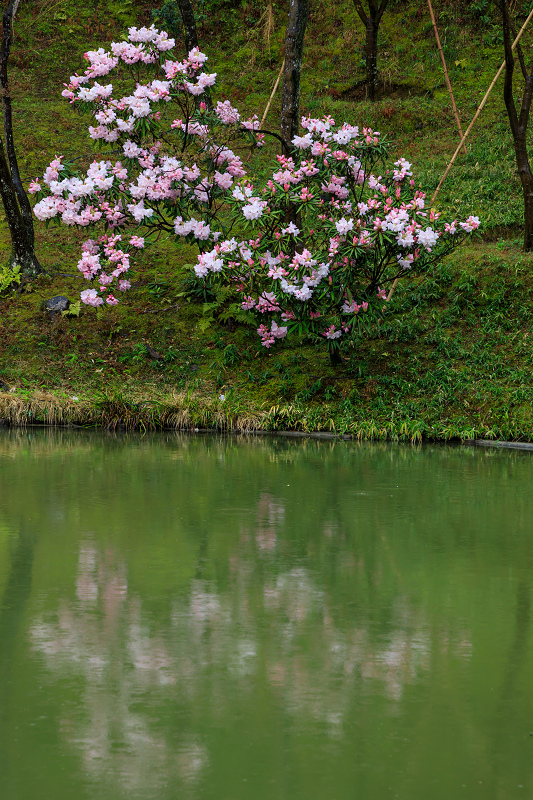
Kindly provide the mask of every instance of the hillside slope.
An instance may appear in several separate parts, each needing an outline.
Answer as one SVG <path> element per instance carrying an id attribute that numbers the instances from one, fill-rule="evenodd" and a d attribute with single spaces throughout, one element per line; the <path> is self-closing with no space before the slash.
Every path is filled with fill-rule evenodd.
<path id="1" fill-rule="evenodd" d="M 74 302 L 85 285 L 75 269 L 83 233 L 37 224 L 38 253 L 48 273 L 19 294 L 6 292 L 0 298 L 0 377 L 12 389 L 0 393 L 0 418 L 15 423 L 39 421 L 141 426 L 164 425 L 258 429 L 330 430 L 360 436 L 418 438 L 533 438 L 531 320 L 533 316 L 530 281 L 533 257 L 520 251 L 521 192 L 499 83 L 438 200 L 439 208 L 451 216 L 479 215 L 484 238 L 461 249 L 430 274 L 399 287 L 384 322 L 334 371 L 324 350 L 286 345 L 265 353 L 254 332 L 218 324 L 201 305 L 184 294 L 183 285 L 195 256 L 192 250 L 166 242 L 146 252 L 133 277 L 135 287 L 118 306 L 101 315 L 85 307 L 79 315 L 52 319 L 41 310 L 44 299 L 63 293 Z M 383 98 L 373 104 L 364 99 L 363 30 L 350 1 L 317 0 L 314 4 L 306 40 L 301 111 L 372 126 L 393 137 L 393 152 L 411 160 L 426 191 L 434 190 L 458 139 L 425 2 L 393 3 L 382 24 L 380 62 Z M 63 82 L 82 67 L 82 53 L 119 38 L 127 25 L 150 24 L 150 3 L 107 2 L 105 14 L 100 1 L 88 0 L 81 9 L 70 0 L 42 1 L 21 8 L 10 66 L 18 151 L 26 179 L 40 174 L 57 152 L 72 160 L 91 152 L 84 121 L 59 97 Z M 259 1 L 237 4 L 205 0 L 197 5 L 201 45 L 218 75 L 218 94 L 248 112 L 262 114 L 281 64 L 286 10 L 283 3 L 273 3 L 271 16 Z M 465 127 L 503 58 L 498 25 L 465 12 L 456 23 L 458 3 L 434 3 L 460 115 Z M 279 92 L 265 123 L 275 131 L 279 117 Z M 0 233 L 3 262 L 10 251 L 5 222 Z"/>

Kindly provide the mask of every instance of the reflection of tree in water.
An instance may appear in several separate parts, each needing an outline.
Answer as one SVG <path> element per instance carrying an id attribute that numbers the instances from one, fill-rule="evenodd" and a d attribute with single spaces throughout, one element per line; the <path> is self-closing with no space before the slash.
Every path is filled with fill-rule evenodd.
<path id="1" fill-rule="evenodd" d="M 60 675 L 74 672 L 83 675 L 83 695 L 80 705 L 62 718 L 62 732 L 67 740 L 81 750 L 85 769 L 92 776 L 116 783 L 121 789 L 142 794 L 175 780 L 193 788 L 206 774 L 210 758 L 205 743 L 198 735 L 194 711 L 207 708 L 210 719 L 220 722 L 228 718 L 237 697 L 254 702 L 253 693 L 263 683 L 276 705 L 298 725 L 319 724 L 336 737 L 342 735 L 344 720 L 352 716 L 367 694 L 379 692 L 387 697 L 392 711 L 401 700 L 406 686 L 416 682 L 429 670 L 433 646 L 453 650 L 457 657 L 469 657 L 470 642 L 431 631 L 422 613 L 397 593 L 390 605 L 386 630 L 373 626 L 360 610 L 347 603 L 341 606 L 307 566 L 278 567 L 278 530 L 284 519 L 284 503 L 265 492 L 259 498 L 253 527 L 241 529 L 239 543 L 229 555 L 229 579 L 225 588 L 203 578 L 191 580 L 188 591 L 174 598 L 163 623 L 143 611 L 143 601 L 128 588 L 126 563 L 112 551 L 101 552 L 94 544 L 86 543 L 80 548 L 76 585 L 76 602 L 62 600 L 54 617 L 44 615 L 30 627 L 33 646 L 44 657 L 47 667 Z M 176 708 L 175 726 L 159 724 L 158 707 Z M 324 524 L 324 537 L 332 536 L 331 524 Z"/>
<path id="2" fill-rule="evenodd" d="M 77 603 L 62 601 L 52 622 L 43 618 L 32 625 L 30 633 L 35 649 L 44 655 L 48 667 L 62 675 L 75 671 L 84 675 L 83 693 L 79 706 L 63 717 L 60 728 L 66 739 L 81 751 L 85 770 L 91 777 L 113 779 L 126 791 L 144 794 L 164 785 L 172 776 L 188 783 L 194 782 L 205 768 L 207 757 L 205 747 L 192 736 L 184 736 L 173 746 L 164 732 L 154 730 L 147 715 L 131 710 L 141 691 L 175 684 L 178 672 L 161 635 L 151 635 L 142 629 L 140 601 L 128 596 L 125 564 L 109 552 L 102 555 L 91 543 L 81 546 L 76 586 Z"/>

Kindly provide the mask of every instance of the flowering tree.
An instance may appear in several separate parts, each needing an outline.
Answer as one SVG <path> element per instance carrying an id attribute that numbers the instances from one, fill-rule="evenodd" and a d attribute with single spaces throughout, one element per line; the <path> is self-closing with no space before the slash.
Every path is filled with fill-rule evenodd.
<path id="1" fill-rule="evenodd" d="M 131 284 L 126 278 L 132 253 L 145 246 L 145 237 L 153 239 L 164 234 L 185 238 L 197 244 L 200 250 L 211 246 L 223 232 L 220 212 L 226 192 L 245 172 L 241 159 L 229 145 L 246 135 L 259 145 L 262 137 L 253 133 L 258 120 L 243 120 L 229 102 L 219 102 L 213 111 L 197 100 L 215 81 L 216 75 L 203 71 L 207 57 L 195 47 L 182 62 L 167 58 L 175 43 L 166 32 L 151 28 L 130 28 L 128 40 L 111 44 L 110 52 L 103 49 L 86 52 L 85 57 L 90 64 L 83 75 L 74 75 L 62 93 L 79 111 L 92 113 L 96 124 L 89 127 L 89 136 L 98 144 L 112 143 L 116 149 L 103 160 L 95 160 L 84 173 L 72 170 L 62 157 L 56 157 L 45 171 L 42 182 L 33 180 L 28 190 L 39 198 L 33 212 L 42 221 L 56 220 L 68 225 L 105 229 L 100 236 L 85 241 L 78 267 L 86 279 L 95 285 L 81 293 L 82 302 L 94 306 L 118 303 L 114 292 L 127 290 Z M 121 83 L 130 80 L 130 92 L 115 98 L 113 83 L 104 85 L 97 80 L 115 71 Z M 143 70 L 153 79 L 140 83 Z M 213 229 L 214 221 L 222 231 Z"/>
<path id="2" fill-rule="evenodd" d="M 230 193 L 234 216 L 250 230 L 251 238 L 239 242 L 234 238 L 216 243 L 213 249 L 200 255 L 195 271 L 198 277 L 232 285 L 241 296 L 240 305 L 259 325 L 257 331 L 267 349 L 290 333 L 314 341 L 327 340 L 332 361 L 338 361 L 340 340 L 358 335 L 382 314 L 390 283 L 409 274 L 414 268 L 418 273 L 445 256 L 480 224 L 476 216 L 462 222 L 445 223 L 435 209 L 426 210 L 424 193 L 415 186 L 410 163 L 401 158 L 381 175 L 371 171 L 386 153 L 386 143 L 376 131 L 345 124 L 338 128 L 330 117 L 320 120 L 302 118 L 305 135 L 293 137 L 294 156 L 278 156 L 278 167 L 264 187 L 255 187 L 244 177 Z"/>
<path id="3" fill-rule="evenodd" d="M 181 63 L 165 56 L 175 43 L 153 27 L 129 30 L 129 40 L 86 54 L 89 65 L 83 76 L 74 75 L 62 94 L 80 109 L 92 111 L 97 124 L 88 128 L 92 140 L 119 148 L 120 159 L 94 161 L 83 174 L 74 174 L 57 156 L 44 173 L 44 185 L 34 181 L 29 190 L 41 196 L 33 211 L 40 218 L 85 227 L 102 226 L 103 234 L 84 242 L 78 268 L 94 285 L 80 294 L 84 303 L 95 306 L 118 303 L 114 290 L 127 291 L 131 255 L 149 239 L 165 233 L 197 244 L 200 252 L 195 278 L 223 295 L 228 305 L 225 312 L 256 327 L 263 345 L 268 348 L 289 334 L 327 343 L 332 361 L 338 360 L 341 342 L 360 333 L 383 312 L 389 284 L 416 269 L 418 273 L 448 253 L 480 224 L 476 217 L 445 223 L 435 209 L 426 210 L 424 193 L 415 185 L 410 164 L 403 158 L 378 175 L 375 168 L 384 158 L 388 146 L 378 132 L 344 123 L 340 128 L 331 118 L 301 120 L 305 135 L 292 137 L 293 155 L 279 155 L 276 169 L 264 186 L 255 186 L 247 177 L 241 160 L 228 145 L 243 135 L 260 145 L 257 119 L 244 121 L 227 100 L 211 110 L 196 101 L 217 77 L 202 70 L 207 57 L 194 48 Z M 102 85 L 96 79 L 122 67 L 127 68 L 134 82 L 131 93 L 115 99 L 112 84 Z M 140 84 L 141 68 L 152 71 L 152 80 Z M 174 118 L 174 105 L 178 106 L 181 116 Z"/>

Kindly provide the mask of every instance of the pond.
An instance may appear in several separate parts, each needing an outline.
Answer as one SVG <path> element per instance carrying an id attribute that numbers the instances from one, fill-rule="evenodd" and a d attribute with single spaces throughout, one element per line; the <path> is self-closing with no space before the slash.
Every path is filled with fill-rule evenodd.
<path id="1" fill-rule="evenodd" d="M 531 615 L 533 572 L 532 453 L 442 446 L 419 447 L 275 438 L 170 435 L 134 436 L 33 429 L 0 431 L 0 796 L 5 800 L 112 800 L 136 798 L 218 800 L 440 800 L 533 797 L 533 661 Z"/>

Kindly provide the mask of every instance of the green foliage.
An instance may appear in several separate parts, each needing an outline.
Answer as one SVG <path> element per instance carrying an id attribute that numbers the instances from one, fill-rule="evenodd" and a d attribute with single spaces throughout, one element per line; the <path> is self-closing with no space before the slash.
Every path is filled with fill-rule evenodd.
<path id="1" fill-rule="evenodd" d="M 3 265 L 0 265 L 0 295 L 10 289 L 15 285 L 20 285 L 21 277 L 20 265 L 16 264 L 13 265 L 9 262 Z"/>
<path id="2" fill-rule="evenodd" d="M 61 313 L 63 317 L 79 317 L 81 310 L 81 301 L 79 300 L 74 303 L 70 304 L 69 308 L 62 312 Z"/>
<path id="3" fill-rule="evenodd" d="M 183 25 L 178 3 L 174 0 L 168 0 L 160 8 L 152 10 L 151 15 L 156 25 L 164 29 L 174 38 L 179 41 L 183 38 Z"/>

